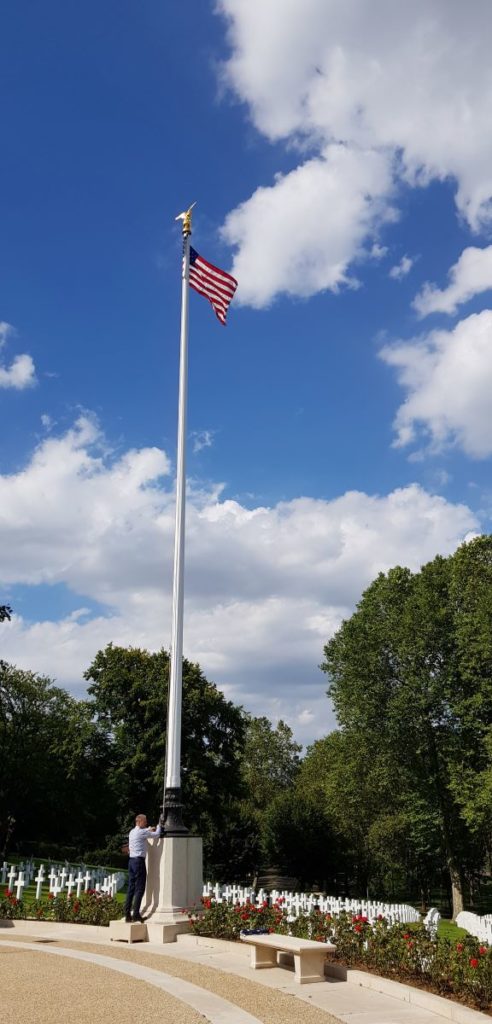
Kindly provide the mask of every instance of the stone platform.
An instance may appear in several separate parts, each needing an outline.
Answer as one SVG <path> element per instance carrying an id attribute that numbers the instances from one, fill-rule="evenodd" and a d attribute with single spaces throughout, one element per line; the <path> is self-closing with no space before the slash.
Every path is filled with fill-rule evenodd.
<path id="1" fill-rule="evenodd" d="M 136 922 L 127 923 L 123 918 L 122 920 L 111 921 L 109 927 L 109 939 L 112 941 L 119 941 L 131 943 L 138 942 L 148 942 L 147 924 Z"/>

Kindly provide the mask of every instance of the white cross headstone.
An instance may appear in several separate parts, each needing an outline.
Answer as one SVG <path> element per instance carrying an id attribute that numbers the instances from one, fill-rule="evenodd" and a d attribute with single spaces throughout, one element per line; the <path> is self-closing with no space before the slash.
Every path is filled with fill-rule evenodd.
<path id="1" fill-rule="evenodd" d="M 72 891 L 75 887 L 75 880 L 72 872 L 70 872 L 67 882 L 66 881 L 67 894 L 70 898 Z"/>
<path id="2" fill-rule="evenodd" d="M 8 883 L 8 887 L 9 891 L 13 891 L 14 882 L 17 875 L 17 871 L 15 865 L 11 865 L 10 870 L 7 875 Z"/>
<path id="3" fill-rule="evenodd" d="M 84 882 L 84 876 L 83 876 L 81 871 L 79 869 L 76 880 L 76 892 L 77 898 L 80 897 L 80 894 L 82 886 Z"/>
<path id="4" fill-rule="evenodd" d="M 60 876 L 56 875 L 53 883 L 53 887 L 51 890 L 53 893 L 55 897 L 59 895 L 62 890 L 61 880 Z"/>
<path id="5" fill-rule="evenodd" d="M 38 869 L 38 873 L 35 879 L 36 883 L 36 900 L 40 900 L 41 896 L 42 885 L 45 877 L 44 872 L 44 867 L 42 863 Z"/>
<path id="6" fill-rule="evenodd" d="M 58 875 L 53 866 L 51 866 L 50 872 L 48 877 L 49 879 L 49 891 L 50 893 L 54 892 L 55 883 L 58 879 Z"/>
<path id="7" fill-rule="evenodd" d="M 63 890 L 65 887 L 66 880 L 68 875 L 68 873 L 65 867 L 64 866 L 60 874 L 60 879 L 61 889 Z"/>
<path id="8" fill-rule="evenodd" d="M 20 871 L 17 881 L 15 883 L 15 887 L 17 891 L 16 894 L 18 900 L 22 899 L 22 892 L 26 884 L 24 873 L 23 871 Z"/>
<path id="9" fill-rule="evenodd" d="M 92 882 L 92 873 L 87 870 L 86 871 L 84 877 L 84 891 L 87 892 Z"/>

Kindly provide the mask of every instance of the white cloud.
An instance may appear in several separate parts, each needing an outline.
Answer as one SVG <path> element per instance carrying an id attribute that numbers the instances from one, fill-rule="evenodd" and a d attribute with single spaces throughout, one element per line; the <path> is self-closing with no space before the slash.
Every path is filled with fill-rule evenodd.
<path id="1" fill-rule="evenodd" d="M 36 382 L 34 363 L 31 356 L 27 354 L 22 354 L 15 357 L 9 366 L 4 366 L 0 365 L 0 389 L 10 389 L 21 390 L 33 386 Z M 0 350 L 4 347 L 9 338 L 16 334 L 15 328 L 6 321 L 0 321 Z"/>
<path id="2" fill-rule="evenodd" d="M 6 367 L 0 366 L 0 389 L 8 389 L 23 390 L 34 385 L 36 381 L 34 363 L 31 356 L 27 354 L 23 354 L 15 357 L 10 365 Z"/>
<path id="3" fill-rule="evenodd" d="M 394 265 L 389 271 L 389 277 L 400 282 L 410 271 L 414 264 L 415 260 L 407 255 L 404 255 L 398 264 Z"/>
<path id="4" fill-rule="evenodd" d="M 212 446 L 214 439 L 214 431 L 208 430 L 204 430 L 202 431 L 196 431 L 192 432 L 193 446 L 193 453 L 196 454 L 204 449 Z"/>
<path id="5" fill-rule="evenodd" d="M 185 650 L 232 698 L 257 712 L 288 719 L 302 739 L 322 734 L 334 723 L 325 695 L 326 681 L 318 669 L 324 643 L 351 611 L 362 590 L 380 570 L 401 562 L 415 569 L 438 552 L 448 554 L 477 523 L 471 511 L 413 485 L 380 497 L 353 491 L 331 501 L 302 498 L 252 510 L 222 497 L 220 487 L 188 494 Z M 166 454 L 155 448 L 127 451 L 116 459 L 105 453 L 104 441 L 94 421 L 83 415 L 65 436 L 44 438 L 22 471 L 0 477 L 0 542 L 2 557 L 0 585 L 3 592 L 17 584 L 64 584 L 80 597 L 80 607 L 60 621 L 27 621 L 20 605 L 12 622 L 1 627 L 2 658 L 41 671 L 82 692 L 82 674 L 98 649 L 110 641 L 154 648 L 169 644 L 174 523 L 174 499 Z M 106 612 L 87 618 L 87 598 L 108 607 Z"/>
<path id="6" fill-rule="evenodd" d="M 492 289 L 492 245 L 484 248 L 470 247 L 464 249 L 458 260 L 449 270 L 450 283 L 445 289 L 441 290 L 431 283 L 425 283 L 422 289 L 411 304 L 422 317 L 434 312 L 453 314 L 460 305 L 480 293 Z"/>
<path id="7" fill-rule="evenodd" d="M 240 282 L 243 301 L 263 306 L 280 292 L 303 295 L 344 283 L 348 263 L 357 257 L 363 238 L 373 227 L 373 219 L 358 198 L 364 167 L 350 197 L 350 183 L 344 183 L 342 162 L 330 175 L 324 163 L 331 148 L 343 142 L 351 155 L 366 165 L 371 150 L 387 168 L 396 168 L 397 177 L 412 186 L 451 178 L 456 184 L 456 206 L 474 231 L 489 223 L 492 213 L 492 135 L 490 128 L 492 85 L 489 45 L 492 17 L 489 0 L 475 0 L 472 16 L 461 0 L 417 0 L 410 4 L 395 4 L 393 0 L 378 0 L 376 8 L 365 0 L 270 0 L 218 0 L 217 8 L 227 21 L 229 56 L 223 67 L 223 81 L 247 107 L 254 125 L 269 141 L 284 142 L 291 152 L 307 150 L 312 158 L 268 188 L 262 188 L 228 215 L 224 235 L 238 248 L 234 264 L 244 272 Z M 275 277 L 267 267 L 267 284 L 256 268 L 265 264 L 264 250 L 281 258 Z M 315 249 L 319 240 L 323 266 L 317 273 L 307 242 L 310 231 Z M 343 237 L 332 248 L 329 232 L 330 217 Z M 345 220 L 337 209 L 337 195 L 341 195 L 349 212 Z M 375 197 L 384 199 L 386 174 L 382 174 Z M 268 243 L 272 230 L 277 248 Z M 317 198 L 318 220 L 313 216 Z"/>
<path id="8" fill-rule="evenodd" d="M 492 420 L 490 414 L 490 397 L 492 390 L 492 310 L 486 310 L 461 321 L 451 330 L 437 330 L 408 342 L 400 342 L 384 347 L 380 353 L 382 360 L 397 369 L 399 382 L 406 392 L 405 400 L 399 409 L 395 420 L 396 446 L 405 446 L 420 439 L 423 435 L 434 452 L 452 444 L 461 448 L 465 453 L 476 458 L 484 458 L 492 454 Z"/>
<path id="9" fill-rule="evenodd" d="M 387 255 L 388 251 L 388 247 L 380 245 L 379 243 L 375 242 L 372 246 L 369 254 L 371 258 L 377 260 L 381 260 Z"/>
<path id="10" fill-rule="evenodd" d="M 364 242 L 377 223 L 394 216 L 388 201 L 393 187 L 389 160 L 381 153 L 354 151 L 343 145 L 328 145 L 320 157 L 307 161 L 286 176 L 278 175 L 274 186 L 258 188 L 251 198 L 228 215 L 222 231 L 225 241 L 238 248 L 231 271 L 240 283 L 236 300 L 257 307 L 266 306 L 280 292 L 305 297 L 326 289 L 337 291 L 341 285 L 355 286 L 356 282 L 348 273 L 348 266 L 363 250 Z"/>
<path id="11" fill-rule="evenodd" d="M 15 333 L 14 329 L 12 325 L 5 321 L 0 321 L 0 349 L 4 346 L 7 340 L 11 336 Z"/>

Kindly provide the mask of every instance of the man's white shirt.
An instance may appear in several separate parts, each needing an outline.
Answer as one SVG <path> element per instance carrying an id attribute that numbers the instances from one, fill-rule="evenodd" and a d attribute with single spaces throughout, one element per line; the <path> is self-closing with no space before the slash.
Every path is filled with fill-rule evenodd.
<path id="1" fill-rule="evenodd" d="M 144 828 L 137 826 L 132 829 L 129 834 L 129 857 L 145 857 L 147 850 L 147 840 L 150 838 L 156 838 L 160 837 L 160 825 L 154 830 L 148 827 Z"/>

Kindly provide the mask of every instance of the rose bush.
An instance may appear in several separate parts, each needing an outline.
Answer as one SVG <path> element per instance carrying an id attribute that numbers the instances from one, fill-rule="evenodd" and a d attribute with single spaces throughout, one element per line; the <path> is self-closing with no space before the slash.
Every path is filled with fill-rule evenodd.
<path id="1" fill-rule="evenodd" d="M 336 945 L 335 960 L 350 967 L 367 970 L 395 980 L 421 986 L 440 995 L 456 999 L 483 1010 L 492 1007 L 492 949 L 470 935 L 458 942 L 431 937 L 423 925 L 389 925 L 383 917 L 371 924 L 365 916 L 342 913 L 336 916 L 316 910 L 300 915 L 294 920 L 289 920 L 280 899 L 274 903 L 246 904 L 217 903 L 213 898 L 202 898 L 201 907 L 190 909 L 189 916 L 194 934 L 238 941 L 241 931 L 263 931 L 288 934 L 321 942 L 331 941 Z"/>
<path id="2" fill-rule="evenodd" d="M 122 913 L 121 906 L 115 898 L 93 890 L 81 893 L 79 897 L 74 895 L 60 894 L 56 895 L 50 894 L 38 900 L 19 900 L 7 889 L 0 897 L 0 919 L 28 919 L 76 923 L 107 926 L 111 920 L 121 917 Z"/>

